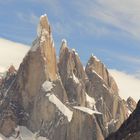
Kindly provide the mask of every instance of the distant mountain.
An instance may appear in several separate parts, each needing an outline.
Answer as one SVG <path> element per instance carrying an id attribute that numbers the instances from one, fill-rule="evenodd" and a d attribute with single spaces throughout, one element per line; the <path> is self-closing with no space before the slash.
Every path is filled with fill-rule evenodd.
<path id="1" fill-rule="evenodd" d="M 130 102 L 134 99 L 130 99 L 126 102 L 119 97 L 117 84 L 108 71 L 105 65 L 92 54 L 85 68 L 83 66 L 77 53 L 74 49 L 70 50 L 68 47 L 66 40 L 62 40 L 62 44 L 61 46 L 59 60 L 56 59 L 56 54 L 50 26 L 46 15 L 41 15 L 39 25 L 37 32 L 37 36 L 31 48 L 23 60 L 17 72 L 12 65 L 3 79 L 0 88 L 0 132 L 3 136 L 1 137 L 9 137 L 9 139 L 21 139 L 25 140 L 29 138 L 22 134 L 26 131 L 33 135 L 32 139 L 40 140 L 46 138 L 50 140 L 102 140 L 111 133 L 117 130 L 120 126 L 128 117 L 135 107 L 135 103 Z"/>

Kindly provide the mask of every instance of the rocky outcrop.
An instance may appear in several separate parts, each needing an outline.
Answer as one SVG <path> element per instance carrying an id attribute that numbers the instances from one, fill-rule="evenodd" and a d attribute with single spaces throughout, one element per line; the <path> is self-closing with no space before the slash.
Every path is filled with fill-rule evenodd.
<path id="1" fill-rule="evenodd" d="M 120 139 L 127 140 L 138 140 L 140 135 L 140 118 L 139 120 L 140 116 L 140 101 L 139 101 L 136 108 L 133 112 L 129 117 L 121 126 L 116 132 L 111 134 L 108 138 L 105 139 L 107 140 L 122 140 Z"/>

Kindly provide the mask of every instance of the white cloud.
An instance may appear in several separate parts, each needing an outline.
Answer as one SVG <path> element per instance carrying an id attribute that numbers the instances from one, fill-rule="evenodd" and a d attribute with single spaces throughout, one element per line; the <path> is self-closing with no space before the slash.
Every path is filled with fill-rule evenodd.
<path id="1" fill-rule="evenodd" d="M 127 74 L 127 73 L 116 70 L 110 69 L 112 70 L 109 70 L 112 76 L 113 76 L 117 83 L 119 88 L 119 94 L 123 99 L 127 99 L 130 96 L 134 98 L 136 102 L 137 101 L 140 99 L 140 79 L 137 78 L 133 75 Z"/>
<path id="2" fill-rule="evenodd" d="M 23 58 L 29 49 L 29 46 L 14 42 L 1 38 L 0 39 L 0 69 L 1 71 L 6 70 L 4 69 L 8 67 L 12 64 L 17 68 L 19 67 L 20 63 L 21 63 Z"/>
<path id="3" fill-rule="evenodd" d="M 17 17 L 22 21 L 26 23 L 35 24 L 36 26 L 39 20 L 39 17 L 33 13 L 28 14 L 28 15 L 23 13 L 19 13 L 21 12 L 17 13 Z"/>
<path id="4" fill-rule="evenodd" d="M 140 38 L 140 1 L 138 0 L 99 0 L 95 0 L 93 1 L 89 0 L 85 0 L 85 2 L 81 3 L 81 1 L 76 1 L 80 14 L 81 13 L 87 17 L 92 18 L 94 21 L 95 19 L 110 26 L 115 27 L 131 35 L 136 38 Z"/>
<path id="5" fill-rule="evenodd" d="M 6 68 L 2 66 L 0 66 L 0 72 L 5 72 L 6 70 Z"/>
<path id="6" fill-rule="evenodd" d="M 120 52 L 116 52 L 112 50 L 107 49 L 109 50 L 102 48 L 104 49 L 99 49 L 100 52 L 105 53 L 112 58 L 118 59 L 120 61 L 121 59 L 121 62 L 124 62 L 130 65 L 131 64 L 135 65 L 135 67 L 139 67 L 140 65 L 140 57 L 135 55 L 132 54 L 134 53 L 128 54 L 123 55 L 125 54 Z"/>

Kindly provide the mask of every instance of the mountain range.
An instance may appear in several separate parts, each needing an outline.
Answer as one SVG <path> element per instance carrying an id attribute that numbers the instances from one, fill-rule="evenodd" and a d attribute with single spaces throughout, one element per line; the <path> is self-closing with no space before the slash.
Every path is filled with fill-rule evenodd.
<path id="1" fill-rule="evenodd" d="M 69 49 L 67 42 L 64 38 L 62 41 L 58 60 L 57 58 L 50 25 L 46 15 L 41 15 L 36 38 L 33 42 L 32 46 L 24 58 L 17 71 L 14 66 L 10 66 L 6 73 L 1 74 L 0 83 L 0 136 L 2 140 L 12 139 L 23 140 L 46 140 L 44 139 L 53 140 L 104 140 L 105 138 L 111 140 L 120 140 L 127 136 L 129 137 L 136 136 L 138 127 L 134 128 L 133 132 L 127 130 L 127 123 L 131 127 L 136 121 L 135 116 L 137 119 L 139 104 L 138 104 L 136 109 L 136 103 L 130 96 L 125 102 L 119 95 L 118 87 L 114 79 L 109 72 L 107 68 L 97 57 L 92 54 L 89 59 L 85 67 L 83 65 L 75 49 Z"/>

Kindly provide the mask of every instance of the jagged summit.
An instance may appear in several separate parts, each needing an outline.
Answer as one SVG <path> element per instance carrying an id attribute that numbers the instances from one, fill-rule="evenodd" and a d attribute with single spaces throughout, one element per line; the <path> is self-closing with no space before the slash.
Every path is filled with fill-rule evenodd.
<path id="1" fill-rule="evenodd" d="M 42 62 L 42 67 L 45 67 L 47 68 L 44 68 L 45 74 L 46 75 L 48 79 L 52 80 L 56 80 L 58 76 L 57 71 L 56 56 L 56 52 L 54 46 L 54 42 L 52 36 L 51 30 L 48 19 L 46 15 L 47 14 L 43 15 L 40 18 L 38 30 L 38 35 L 36 39 L 33 43 L 31 50 L 28 52 L 30 52 L 29 54 L 30 56 L 32 52 L 37 54 L 32 54 L 33 57 L 37 57 L 37 56 L 39 57 L 36 63 L 37 63 L 37 62 L 41 64 Z M 36 59 L 32 59 L 33 61 Z"/>
<path id="2" fill-rule="evenodd" d="M 43 32 L 44 33 L 49 34 L 51 31 L 50 26 L 47 15 L 45 14 L 41 16 L 40 15 L 40 20 L 38 25 L 37 34 L 39 38 Z"/>
<path id="3" fill-rule="evenodd" d="M 95 56 L 91 56 L 85 70 L 82 64 L 80 58 L 75 50 L 76 49 L 68 49 L 67 41 L 63 39 L 60 51 L 59 60 L 57 64 L 56 54 L 51 31 L 48 19 L 46 15 L 42 15 L 40 18 L 37 36 L 30 51 L 27 54 L 23 60 L 17 73 L 10 75 L 4 79 L 0 91 L 0 132 L 5 136 L 9 137 L 14 134 L 19 135 L 19 140 L 22 133 L 21 130 L 16 131 L 18 127 L 24 126 L 34 133 L 37 140 L 42 136 L 50 140 L 103 140 L 108 134 L 117 129 L 128 116 L 128 104 L 120 98 L 118 94 L 118 89 L 114 80 L 110 75 L 107 69 L 102 62 L 98 60 Z M 13 68 L 11 68 L 11 72 L 13 72 Z"/>
<path id="4" fill-rule="evenodd" d="M 66 49 L 68 49 L 68 47 L 66 39 L 62 39 L 61 47 L 60 50 L 60 54 Z"/>
<path id="5" fill-rule="evenodd" d="M 67 40 L 66 39 L 62 39 L 62 46 L 64 44 L 67 48 Z"/>
<path id="6" fill-rule="evenodd" d="M 94 61 L 94 60 L 98 62 L 102 62 L 92 53 L 90 59 L 88 60 Z"/>
<path id="7" fill-rule="evenodd" d="M 92 54 L 88 61 L 88 62 L 86 66 L 85 70 L 90 80 L 92 73 L 93 75 L 93 73 L 98 75 L 99 77 L 100 78 L 104 80 L 105 84 L 109 87 L 110 87 L 111 90 L 115 92 L 114 93 L 118 94 L 118 88 L 116 83 L 112 76 L 110 74 L 108 70 L 104 64 L 95 56 Z"/>

